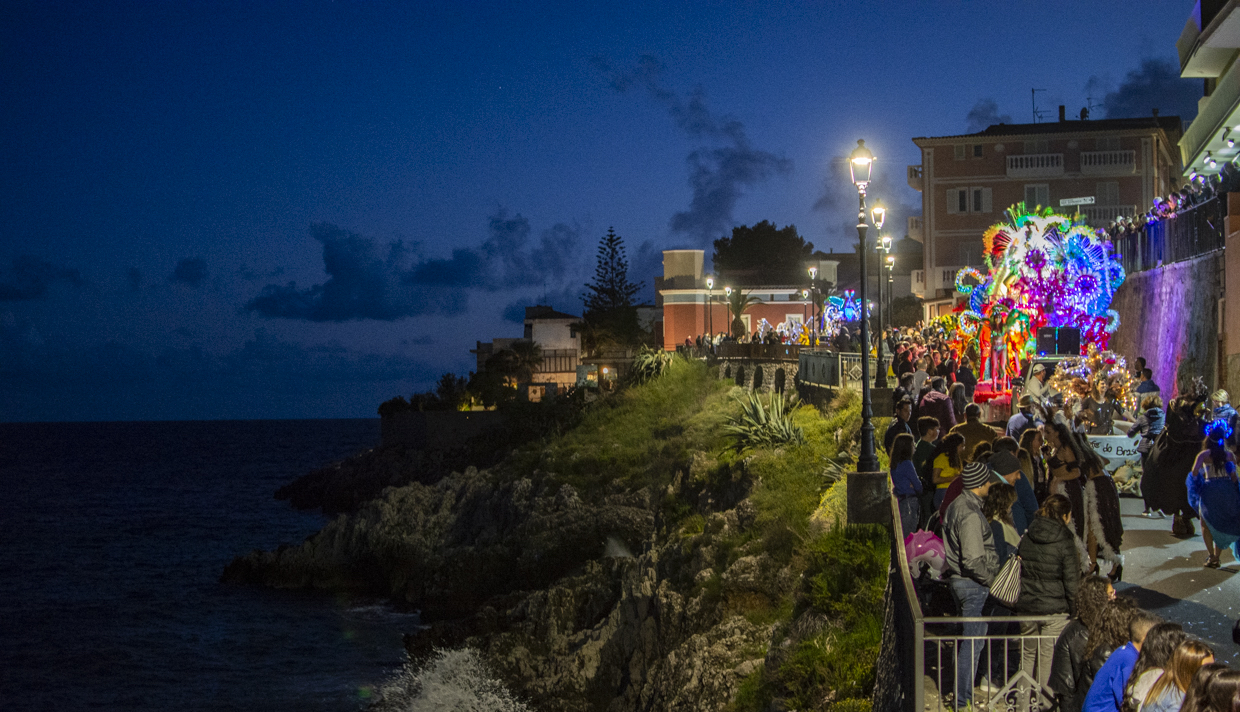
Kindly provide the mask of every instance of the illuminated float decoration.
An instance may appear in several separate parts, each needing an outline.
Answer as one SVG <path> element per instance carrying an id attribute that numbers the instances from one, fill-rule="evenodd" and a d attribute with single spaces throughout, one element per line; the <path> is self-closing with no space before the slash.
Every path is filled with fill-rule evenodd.
<path id="1" fill-rule="evenodd" d="M 1034 354 L 1037 330 L 1042 326 L 1080 328 L 1082 354 L 1092 347 L 1105 352 L 1110 336 L 1119 325 L 1119 316 L 1110 306 L 1116 289 L 1122 284 L 1126 276 L 1109 239 L 1084 223 L 1082 219 L 1055 214 L 1049 207 L 1041 212 L 1029 212 L 1021 202 L 1007 211 L 1009 221 L 989 227 L 982 236 L 986 273 L 968 266 L 957 273 L 956 290 L 968 297 L 952 314 L 932 324 L 954 342 L 961 353 L 976 352 L 980 357 L 982 368 L 981 379 L 1005 387 L 1010 379 L 1018 374 L 1021 360 Z"/>

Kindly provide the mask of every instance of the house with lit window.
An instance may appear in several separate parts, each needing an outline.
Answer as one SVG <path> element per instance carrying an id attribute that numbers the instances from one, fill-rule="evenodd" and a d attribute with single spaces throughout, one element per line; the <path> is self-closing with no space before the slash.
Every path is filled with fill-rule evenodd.
<path id="1" fill-rule="evenodd" d="M 1181 122 L 1178 116 L 1159 116 L 1154 108 L 1149 117 L 1099 120 L 1069 119 L 1060 105 L 1058 121 L 1026 124 L 997 124 L 975 134 L 913 138 L 921 153 L 921 164 L 908 166 L 907 183 L 922 194 L 923 215 L 910 218 L 908 236 L 923 243 L 923 268 L 912 272 L 912 292 L 924 300 L 927 320 L 950 312 L 963 296 L 955 291 L 955 275 L 965 265 L 983 269 L 982 240 L 984 229 L 1004 219 L 1004 210 L 1022 200 L 1028 206 L 1052 207 L 1067 214 L 1079 211 L 1092 226 L 1103 227 L 1118 219 L 1136 215 L 1183 182 L 1180 156 Z"/>
<path id="2" fill-rule="evenodd" d="M 540 346 L 542 359 L 529 384 L 517 384 L 530 400 L 540 400 L 542 395 L 552 393 L 558 389 L 574 385 L 577 379 L 577 368 L 581 362 L 580 317 L 556 311 L 549 306 L 540 305 L 525 308 L 522 338 L 497 338 L 487 342 L 476 342 L 476 348 L 470 351 L 476 356 L 477 372 L 485 371 L 487 360 L 497 353 L 512 349 L 515 344 L 522 342 L 532 342 Z"/>

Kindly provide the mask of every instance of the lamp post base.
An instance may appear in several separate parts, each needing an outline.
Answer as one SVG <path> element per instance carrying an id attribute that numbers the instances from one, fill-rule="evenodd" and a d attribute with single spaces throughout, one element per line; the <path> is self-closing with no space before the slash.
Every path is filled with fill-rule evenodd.
<path id="1" fill-rule="evenodd" d="M 891 520 L 890 494 L 891 490 L 890 480 L 887 472 L 850 472 L 846 474 L 848 524 L 889 524 Z"/>

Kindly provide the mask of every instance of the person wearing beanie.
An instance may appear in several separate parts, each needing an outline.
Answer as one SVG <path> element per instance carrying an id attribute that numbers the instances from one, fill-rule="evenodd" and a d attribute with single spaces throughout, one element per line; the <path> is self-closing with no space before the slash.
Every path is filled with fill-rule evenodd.
<path id="1" fill-rule="evenodd" d="M 1014 527 L 1019 536 L 1023 536 L 1036 515 L 1039 505 L 1031 483 L 1025 478 L 1019 458 L 1007 449 L 995 451 L 988 462 L 993 471 L 1016 489 L 1017 503 L 1011 508 Z M 1009 441 L 1012 439 L 1004 437 L 999 440 Z"/>
<path id="2" fill-rule="evenodd" d="M 951 590 L 963 617 L 980 617 L 989 594 L 989 588 L 999 570 L 998 558 L 991 528 L 983 511 L 984 500 L 993 482 L 991 468 L 983 462 L 968 463 L 962 471 L 963 492 L 948 507 L 943 525 L 947 570 Z M 959 657 L 956 685 L 957 694 L 956 707 L 967 706 L 972 699 L 973 687 L 980 646 L 969 639 L 958 642 Z M 962 634 L 967 637 L 984 636 L 987 629 L 986 623 L 964 623 Z"/>

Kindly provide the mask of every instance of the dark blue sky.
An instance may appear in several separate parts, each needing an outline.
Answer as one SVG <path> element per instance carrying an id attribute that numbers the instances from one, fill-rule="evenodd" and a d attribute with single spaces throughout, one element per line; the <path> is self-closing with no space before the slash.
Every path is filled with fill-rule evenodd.
<path id="1" fill-rule="evenodd" d="M 1060 102 L 1074 115 L 1092 96 L 1096 116 L 1194 112 L 1199 83 L 1174 79 L 1174 47 L 1192 3 L 1155 0 L 1112 2 L 524 3 L 242 2 L 9 2 L 0 32 L 0 420 L 154 419 L 369 416 L 389 396 L 425 389 L 444 371 L 467 372 L 474 341 L 521 333 L 504 315 L 547 294 L 557 308 L 580 314 L 580 285 L 591 275 L 596 242 L 611 225 L 626 239 L 637 278 L 651 284 L 663 248 L 704 246 L 736 224 L 791 223 L 820 249 L 849 250 L 853 201 L 834 161 L 863 137 L 879 157 L 880 191 L 899 223 L 920 209 L 919 196 L 904 185 L 905 165 L 919 161 L 911 137 L 960 133 L 997 117 L 1029 122 L 1031 87 L 1052 119 Z"/>

